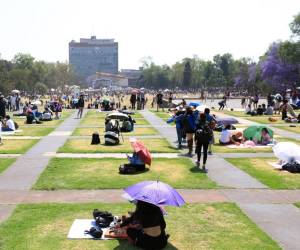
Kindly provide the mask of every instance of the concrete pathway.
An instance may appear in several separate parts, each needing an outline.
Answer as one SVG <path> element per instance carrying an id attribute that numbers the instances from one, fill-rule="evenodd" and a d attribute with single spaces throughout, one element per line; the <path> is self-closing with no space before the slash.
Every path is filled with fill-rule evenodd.
<path id="1" fill-rule="evenodd" d="M 19 190 L 30 190 L 33 183 L 35 183 L 39 175 L 41 174 L 48 164 L 50 157 L 46 157 L 43 155 L 46 149 L 52 152 L 56 152 L 65 142 L 74 129 L 79 123 L 81 119 L 74 119 L 72 114 L 62 124 L 57 127 L 57 129 L 42 139 L 36 144 L 26 153 L 18 158 L 15 163 L 14 163 L 1 174 L 0 175 L 0 190 L 6 190 L 10 189 Z"/>
<path id="2" fill-rule="evenodd" d="M 16 158 L 22 155 L 20 154 L 0 154 L 0 158 Z"/>
<path id="3" fill-rule="evenodd" d="M 92 154 L 86 153 L 81 154 L 75 153 L 77 154 L 69 153 L 61 153 L 49 152 L 45 152 L 44 155 L 47 156 L 61 158 L 127 158 L 127 154 L 125 153 L 90 153 Z M 153 153 L 151 154 L 152 158 L 176 158 L 180 157 L 180 155 L 176 153 Z"/>
<path id="4" fill-rule="evenodd" d="M 163 138 L 163 136 L 158 134 L 159 135 L 128 135 L 124 133 L 122 133 L 122 137 L 125 138 L 131 138 L 133 137 L 139 139 L 158 139 Z M 91 139 L 91 136 L 70 136 L 69 139 L 81 139 L 85 140 L 87 139 Z M 105 135 L 103 134 L 99 134 L 99 136 L 103 137 Z"/>

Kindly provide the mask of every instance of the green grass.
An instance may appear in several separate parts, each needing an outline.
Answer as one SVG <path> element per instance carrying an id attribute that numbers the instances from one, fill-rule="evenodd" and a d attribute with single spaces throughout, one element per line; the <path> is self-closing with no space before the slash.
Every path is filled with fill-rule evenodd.
<path id="1" fill-rule="evenodd" d="M 300 174 L 293 174 L 286 171 L 280 171 L 273 168 L 268 162 L 275 162 L 279 160 L 275 158 L 233 158 L 229 159 L 225 159 L 258 180 L 267 186 L 273 189 L 300 189 Z"/>
<path id="2" fill-rule="evenodd" d="M 34 186 L 34 189 L 45 189 L 49 190 L 58 189 L 107 189 L 112 188 L 114 189 L 123 188 L 141 181 L 148 180 L 160 180 L 167 183 L 176 188 L 216 188 L 216 184 L 209 179 L 205 174 L 197 170 L 190 159 L 182 158 L 167 159 L 165 158 L 154 158 L 149 171 L 134 175 L 120 175 L 118 169 L 121 164 L 127 163 L 127 159 L 102 158 L 104 159 L 83 159 L 61 158 L 53 158 L 50 163 L 37 182 Z"/>
<path id="3" fill-rule="evenodd" d="M 29 126 L 31 127 L 25 126 L 27 127 L 21 126 L 20 125 L 19 130 L 23 130 L 20 132 L 18 132 L 13 135 L 14 136 L 45 136 L 52 132 L 55 128 L 56 127 L 37 127 Z"/>
<path id="4" fill-rule="evenodd" d="M 247 113 L 246 115 L 244 111 L 236 111 L 220 110 L 220 111 L 218 110 L 217 112 L 226 114 L 227 115 L 233 116 L 236 117 L 247 117 Z"/>
<path id="5" fill-rule="evenodd" d="M 0 173 L 6 170 L 16 159 L 14 158 L 0 158 Z"/>
<path id="6" fill-rule="evenodd" d="M 89 240 L 71 240 L 67 239 L 68 232 L 75 218 L 92 218 L 92 212 L 94 208 L 111 211 L 114 215 L 122 215 L 135 208 L 130 204 L 115 204 L 93 203 L 91 204 L 30 204 L 18 205 L 10 218 L 0 226 L 0 249 L 6 249 L 41 250 L 39 249 L 48 250 L 95 249 L 108 250 L 112 249 L 131 250 L 138 249 L 128 244 L 127 240 L 109 240 L 105 241 Z M 167 225 L 166 232 L 170 234 L 169 243 L 165 250 L 190 250 L 194 249 L 201 250 L 214 249 L 218 250 L 239 249 L 255 250 L 259 249 L 270 250 L 280 249 L 280 247 L 265 233 L 254 224 L 235 204 L 229 203 L 215 203 L 211 204 L 189 204 L 179 208 L 167 207 L 168 215 L 165 217 Z"/>
<path id="7" fill-rule="evenodd" d="M 89 116 L 82 118 L 82 119 L 80 123 L 81 126 L 100 126 L 105 124 L 105 118 L 100 116 L 98 117 Z M 146 119 L 140 118 L 135 119 L 136 122 L 135 125 L 149 125 L 149 123 Z"/>
<path id="8" fill-rule="evenodd" d="M 8 140 L 4 139 L 2 145 L 0 145 L 0 154 L 22 154 L 26 152 L 28 150 L 35 144 L 40 140 L 34 140 L 36 139 L 30 140 Z"/>
<path id="9" fill-rule="evenodd" d="M 101 128 L 76 128 L 74 131 L 72 135 L 77 136 L 90 136 L 93 134 L 91 133 L 97 132 L 101 135 L 105 134 L 104 133 L 105 128 L 103 127 Z M 144 128 L 136 127 L 133 132 L 126 133 L 122 132 L 123 136 L 133 136 L 150 135 L 157 135 L 158 133 L 158 131 L 156 129 L 152 128 Z"/>
<path id="10" fill-rule="evenodd" d="M 277 121 L 273 122 L 271 122 L 268 120 L 270 116 L 248 116 L 250 117 L 245 117 L 246 120 L 247 118 L 247 120 L 263 124 L 267 124 L 274 125 L 279 124 L 283 124 L 287 123 L 285 121 L 281 119 L 281 117 L 276 116 L 272 116 L 273 117 L 277 119 Z"/>
<path id="11" fill-rule="evenodd" d="M 103 145 L 105 144 L 97 145 L 91 145 L 91 139 L 70 139 L 57 151 L 60 153 L 129 153 L 133 151 L 133 150 L 130 144 L 129 139 L 124 138 L 124 143 L 121 139 L 121 144 L 113 146 Z M 179 151 L 170 145 L 167 140 L 163 139 L 152 139 L 142 139 L 141 140 L 149 150 L 150 152 L 155 153 L 176 153 Z M 104 142 L 103 136 L 101 140 L 103 144 Z"/>
<path id="12" fill-rule="evenodd" d="M 284 126 L 273 126 L 279 129 L 285 130 L 291 132 L 298 133 L 299 135 L 300 131 L 300 124 L 292 124 L 297 126 L 296 127 Z"/>

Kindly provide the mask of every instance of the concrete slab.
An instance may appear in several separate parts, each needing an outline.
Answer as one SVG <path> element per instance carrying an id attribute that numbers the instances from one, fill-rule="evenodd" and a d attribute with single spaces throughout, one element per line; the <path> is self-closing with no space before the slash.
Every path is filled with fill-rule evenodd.
<path id="1" fill-rule="evenodd" d="M 231 164 L 222 158 L 217 156 L 213 156 L 215 157 L 210 157 L 206 165 L 208 170 L 208 176 L 219 185 L 224 187 L 235 188 L 245 189 L 252 188 L 258 189 L 263 188 L 267 188 L 267 187 L 246 173 L 239 169 L 235 167 Z"/>
<path id="2" fill-rule="evenodd" d="M 241 209 L 263 230 L 271 237 L 280 244 L 283 249 L 290 250 L 299 250 L 300 244 L 300 209 L 290 204 L 238 204 Z"/>
<path id="3" fill-rule="evenodd" d="M 0 158 L 16 158 L 22 155 L 20 154 L 0 154 Z"/>
<path id="4" fill-rule="evenodd" d="M 61 158 L 127 158 L 127 154 L 123 153 L 90 153 L 92 154 L 86 153 L 82 154 L 64 153 L 47 152 L 43 155 L 46 156 Z M 180 156 L 176 153 L 153 153 L 151 154 L 152 158 L 177 158 Z"/>

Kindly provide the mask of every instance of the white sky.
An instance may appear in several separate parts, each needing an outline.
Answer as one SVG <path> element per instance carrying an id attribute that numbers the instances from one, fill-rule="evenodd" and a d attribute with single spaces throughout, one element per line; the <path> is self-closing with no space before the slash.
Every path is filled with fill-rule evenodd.
<path id="1" fill-rule="evenodd" d="M 119 68 L 138 68 L 142 57 L 151 56 L 156 64 L 172 64 L 184 58 L 196 55 L 204 59 L 211 59 L 217 53 L 232 53 L 235 58 L 250 57 L 255 60 L 264 53 L 272 41 L 289 39 L 290 35 L 289 24 L 293 18 L 300 10 L 300 0 L 295 0 L 0 0 L 0 48 L 1 58 L 10 59 L 18 52 L 33 54 L 34 58 L 49 61 L 68 61 L 68 42 L 73 39 L 78 41 L 80 37 L 89 37 L 94 34 L 99 38 L 115 38 L 119 43 Z"/>

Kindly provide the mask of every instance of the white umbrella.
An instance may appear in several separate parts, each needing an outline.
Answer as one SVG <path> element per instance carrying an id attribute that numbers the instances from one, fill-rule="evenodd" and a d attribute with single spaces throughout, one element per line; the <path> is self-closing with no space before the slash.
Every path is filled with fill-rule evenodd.
<path id="1" fill-rule="evenodd" d="M 109 114 L 108 113 L 107 118 L 111 119 L 115 119 L 126 120 L 129 118 L 128 115 L 124 114 L 125 113 L 116 112 L 114 113 Z"/>
<path id="2" fill-rule="evenodd" d="M 35 105 L 41 105 L 41 101 L 39 100 L 35 100 L 37 101 L 34 101 L 30 104 Z"/>
<path id="3" fill-rule="evenodd" d="M 15 89 L 11 91 L 11 92 L 15 94 L 19 94 L 21 92 L 19 90 Z"/>
<path id="4" fill-rule="evenodd" d="M 199 112 L 204 112 L 204 110 L 206 107 L 206 105 L 200 105 L 196 107 L 196 110 L 201 111 Z"/>
<path id="5" fill-rule="evenodd" d="M 300 146 L 297 145 L 297 144 L 290 142 L 280 142 L 273 146 L 273 151 L 275 156 L 281 160 L 282 160 L 285 162 L 291 162 L 298 161 L 300 164 Z"/>

